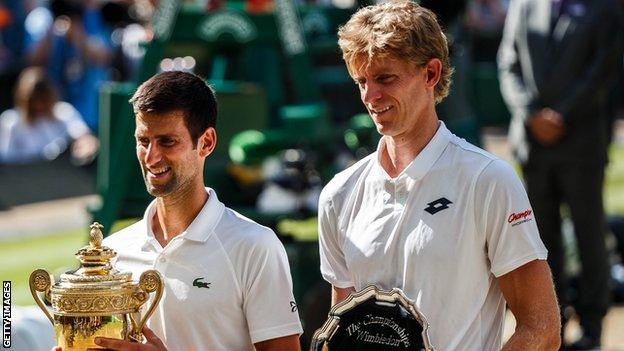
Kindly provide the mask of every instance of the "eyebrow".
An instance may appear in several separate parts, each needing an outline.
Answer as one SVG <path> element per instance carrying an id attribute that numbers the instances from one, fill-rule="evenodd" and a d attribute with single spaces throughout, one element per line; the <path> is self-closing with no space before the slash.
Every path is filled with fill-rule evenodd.
<path id="1" fill-rule="evenodd" d="M 173 134 L 160 134 L 152 137 L 153 138 L 159 139 L 166 138 L 175 138 L 177 137 Z M 135 132 L 134 136 L 137 137 L 147 137 L 144 135 L 136 134 Z"/>

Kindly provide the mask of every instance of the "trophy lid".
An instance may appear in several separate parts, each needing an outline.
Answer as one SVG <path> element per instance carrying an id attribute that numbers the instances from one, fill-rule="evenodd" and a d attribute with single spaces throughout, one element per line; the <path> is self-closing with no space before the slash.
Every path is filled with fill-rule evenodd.
<path id="1" fill-rule="evenodd" d="M 138 282 L 133 282 L 131 273 L 117 271 L 110 261 L 117 255 L 114 250 L 102 245 L 103 236 L 101 230 L 103 226 L 96 222 L 91 225 L 89 244 L 79 249 L 75 255 L 82 265 L 77 270 L 61 274 L 60 281 L 52 285 L 50 289 L 46 294 L 55 315 L 76 316 L 108 315 L 120 313 L 136 312 L 137 308 L 147 300 L 147 293 L 141 290 Z"/>
<path id="2" fill-rule="evenodd" d="M 104 227 L 96 221 L 91 226 L 89 244 L 79 249 L 75 256 L 81 262 L 81 267 L 74 271 L 61 274 L 60 281 L 55 288 L 62 289 L 78 289 L 83 290 L 109 288 L 119 285 L 125 285 L 132 282 L 131 273 L 127 272 L 121 272 L 113 268 L 111 260 L 118 255 L 114 250 L 102 245 L 103 235 L 101 229 Z"/>
<path id="3" fill-rule="evenodd" d="M 55 284 L 53 277 L 44 269 L 38 269 L 32 272 L 29 281 L 31 292 L 37 303 L 44 311 L 53 323 L 57 316 L 79 317 L 104 316 L 138 312 L 139 308 L 148 300 L 148 294 L 155 292 L 154 302 L 147 312 L 147 316 L 151 315 L 163 292 L 163 283 L 162 278 L 156 270 L 148 270 L 142 273 L 138 281 L 133 281 L 131 273 L 117 271 L 110 261 L 117 255 L 115 251 L 103 245 L 102 225 L 96 222 L 91 225 L 89 245 L 82 247 L 75 255 L 81 263 L 81 267 L 74 271 L 62 274 L 59 282 Z M 52 306 L 52 314 L 48 312 L 43 303 L 36 293 L 41 291 Z M 142 330 L 142 324 L 136 328 Z"/>

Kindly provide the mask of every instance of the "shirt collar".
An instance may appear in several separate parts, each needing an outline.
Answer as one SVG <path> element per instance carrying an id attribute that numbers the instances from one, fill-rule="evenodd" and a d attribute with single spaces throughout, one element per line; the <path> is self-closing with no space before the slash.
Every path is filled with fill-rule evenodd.
<path id="1" fill-rule="evenodd" d="M 431 140 L 415 158 L 397 178 L 401 178 L 405 175 L 415 180 L 419 180 L 425 176 L 443 152 L 450 141 L 453 134 L 448 130 L 443 122 L 439 121 L 438 129 Z M 380 172 L 386 179 L 390 179 L 390 178 L 381 166 L 379 159 L 379 154 L 377 154 L 376 161 L 375 163 Z M 379 141 L 383 143 L 383 138 Z"/>
<path id="2" fill-rule="evenodd" d="M 200 212 L 188 227 L 184 234 L 184 238 L 192 241 L 205 242 L 213 232 L 223 215 L 225 209 L 225 205 L 219 201 L 216 193 L 213 189 L 206 187 L 205 189 L 209 196 L 204 206 Z"/>
<path id="3" fill-rule="evenodd" d="M 200 242 L 205 242 L 210 236 L 221 219 L 225 209 L 225 205 L 219 201 L 216 193 L 213 189 L 206 187 L 205 189 L 208 194 L 208 198 L 201 210 L 185 231 L 178 236 L 182 239 Z M 157 243 L 152 228 L 152 223 L 156 210 L 156 200 L 154 199 L 147 208 L 144 215 L 144 221 L 146 233 L 146 246 L 150 243 Z"/>

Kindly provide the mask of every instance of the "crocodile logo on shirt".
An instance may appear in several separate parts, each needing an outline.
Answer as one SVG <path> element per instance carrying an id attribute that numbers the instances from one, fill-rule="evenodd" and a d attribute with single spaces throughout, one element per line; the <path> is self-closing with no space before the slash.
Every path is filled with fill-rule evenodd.
<path id="1" fill-rule="evenodd" d="M 448 204 L 452 204 L 452 202 L 444 197 L 443 197 L 441 198 L 433 201 L 427 204 L 429 206 L 424 209 L 424 210 L 433 215 L 440 211 L 444 210 L 449 208 Z"/>
<path id="2" fill-rule="evenodd" d="M 212 283 L 200 281 L 204 279 L 203 277 L 199 278 L 194 279 L 193 284 L 191 284 L 195 287 L 202 288 L 210 288 L 210 284 Z"/>

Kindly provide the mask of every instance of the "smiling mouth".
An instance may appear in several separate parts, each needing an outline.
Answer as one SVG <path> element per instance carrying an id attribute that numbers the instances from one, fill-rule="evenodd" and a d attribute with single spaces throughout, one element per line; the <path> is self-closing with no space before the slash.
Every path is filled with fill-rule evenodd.
<path id="1" fill-rule="evenodd" d="M 388 106 L 383 108 L 377 109 L 375 109 L 371 107 L 369 107 L 369 109 L 372 113 L 377 114 L 381 114 L 391 109 L 392 107 L 393 106 Z"/>
<path id="2" fill-rule="evenodd" d="M 158 176 L 162 175 L 169 171 L 172 168 L 168 167 L 160 167 L 162 168 L 148 169 L 148 171 L 151 175 Z"/>

